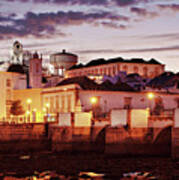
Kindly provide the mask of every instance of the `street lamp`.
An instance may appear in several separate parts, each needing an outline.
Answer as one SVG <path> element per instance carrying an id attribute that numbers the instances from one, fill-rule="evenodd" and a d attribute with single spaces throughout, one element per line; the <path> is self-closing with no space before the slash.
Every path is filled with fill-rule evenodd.
<path id="1" fill-rule="evenodd" d="M 35 107 L 32 112 L 32 119 L 35 124 L 36 121 L 36 115 L 37 109 Z"/>
<path id="2" fill-rule="evenodd" d="M 45 104 L 46 108 L 46 110 L 47 116 L 46 114 L 47 118 L 46 116 L 48 122 L 49 110 L 50 104 L 48 103 Z"/>
<path id="3" fill-rule="evenodd" d="M 150 91 L 147 95 L 147 97 L 149 100 L 149 104 L 150 114 L 152 114 L 152 104 L 151 104 L 154 98 L 155 98 L 155 94 L 151 92 Z"/>
<path id="4" fill-rule="evenodd" d="M 147 94 L 148 99 L 152 100 L 155 96 L 154 93 L 151 92 Z"/>
<path id="5" fill-rule="evenodd" d="M 98 104 L 99 100 L 98 97 L 97 97 L 94 96 L 90 98 L 90 102 L 92 106 L 92 110 L 93 118 L 96 118 L 97 117 L 98 109 Z"/>
<path id="6" fill-rule="evenodd" d="M 94 105 L 96 104 L 98 100 L 97 97 L 91 97 L 90 100 L 91 104 Z"/>

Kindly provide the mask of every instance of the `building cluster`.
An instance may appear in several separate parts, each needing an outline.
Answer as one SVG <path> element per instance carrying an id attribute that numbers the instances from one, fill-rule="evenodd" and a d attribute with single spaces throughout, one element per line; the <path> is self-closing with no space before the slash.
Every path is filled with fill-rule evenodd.
<path id="1" fill-rule="evenodd" d="M 169 112 L 174 109 L 179 107 L 179 73 L 165 72 L 165 65 L 153 59 L 146 61 L 142 59 L 136 59 L 126 60 L 122 58 L 107 59 L 109 60 L 101 59 L 93 60 L 85 65 L 81 64 L 78 64 L 78 56 L 74 54 L 69 53 L 64 50 L 62 52 L 50 55 L 50 63 L 54 70 L 52 73 L 48 68 L 43 66 L 43 57 L 36 52 L 33 54 L 28 51 L 24 51 L 22 45 L 16 41 L 13 45 L 13 52 L 9 61 L 0 63 L 0 82 L 1 86 L 0 105 L 0 121 L 15 122 L 14 117 L 11 112 L 11 108 L 14 101 L 20 101 L 25 113 L 20 116 L 20 122 L 43 122 L 46 118 L 51 121 L 61 113 L 89 112 L 93 111 L 96 117 L 106 117 L 112 109 L 147 109 L 145 108 L 155 109 L 158 100 L 163 112 Z"/>

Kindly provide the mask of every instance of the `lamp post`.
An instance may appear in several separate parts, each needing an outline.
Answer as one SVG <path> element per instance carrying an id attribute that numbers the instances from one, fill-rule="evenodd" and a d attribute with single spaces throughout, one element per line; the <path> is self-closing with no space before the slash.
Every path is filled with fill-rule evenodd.
<path id="1" fill-rule="evenodd" d="M 37 109 L 34 108 L 32 112 L 32 119 L 35 124 L 36 121 L 36 115 Z"/>
<path id="2" fill-rule="evenodd" d="M 48 103 L 45 104 L 46 108 L 46 119 L 47 117 L 46 121 L 48 121 L 49 114 L 49 110 L 50 104 Z"/>
<path id="3" fill-rule="evenodd" d="M 151 92 L 150 91 L 147 95 L 148 100 L 149 98 L 149 103 L 150 115 L 152 115 L 152 102 L 155 97 L 155 94 Z"/>
<path id="4" fill-rule="evenodd" d="M 26 102 L 27 102 L 28 107 L 28 111 L 26 113 L 28 116 L 28 122 L 30 122 L 31 109 L 31 105 L 32 101 L 29 97 Z"/>
<path id="5" fill-rule="evenodd" d="M 92 107 L 93 121 L 94 119 L 96 116 L 96 109 L 95 109 L 98 102 L 98 98 L 94 96 L 95 97 L 91 97 L 90 99 L 91 105 L 92 103 Z M 91 122 L 93 123 L 95 122 Z"/>

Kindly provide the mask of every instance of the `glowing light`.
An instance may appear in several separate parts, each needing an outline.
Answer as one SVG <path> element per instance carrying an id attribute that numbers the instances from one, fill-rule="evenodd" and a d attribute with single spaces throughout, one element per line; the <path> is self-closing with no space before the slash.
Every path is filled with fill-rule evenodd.
<path id="1" fill-rule="evenodd" d="M 43 108 L 43 112 L 46 112 L 47 111 L 46 108 Z"/>
<path id="2" fill-rule="evenodd" d="M 35 112 L 38 110 L 35 108 L 32 110 Z"/>
<path id="3" fill-rule="evenodd" d="M 96 97 L 92 97 L 91 96 L 90 101 L 92 104 L 96 104 L 97 102 L 97 98 Z"/>
<path id="4" fill-rule="evenodd" d="M 30 111 L 26 111 L 26 114 L 29 115 L 30 115 Z"/>
<path id="5" fill-rule="evenodd" d="M 50 105 L 49 103 L 46 103 L 46 106 L 47 108 L 51 106 Z"/>
<path id="6" fill-rule="evenodd" d="M 154 93 L 148 93 L 147 95 L 148 99 L 153 99 L 155 97 Z"/>
<path id="7" fill-rule="evenodd" d="M 27 104 L 31 104 L 32 102 L 32 101 L 29 97 L 27 100 Z"/>

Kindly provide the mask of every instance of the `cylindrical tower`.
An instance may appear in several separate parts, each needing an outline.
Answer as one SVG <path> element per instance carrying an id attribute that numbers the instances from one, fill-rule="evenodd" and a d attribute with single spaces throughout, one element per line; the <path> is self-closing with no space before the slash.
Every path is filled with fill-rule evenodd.
<path id="1" fill-rule="evenodd" d="M 78 61 L 78 56 L 74 54 L 66 52 L 65 50 L 61 51 L 63 52 L 57 53 L 50 55 L 50 62 L 54 67 L 56 76 L 57 75 L 64 75 L 64 71 L 69 69 L 71 67 L 75 65 Z"/>

